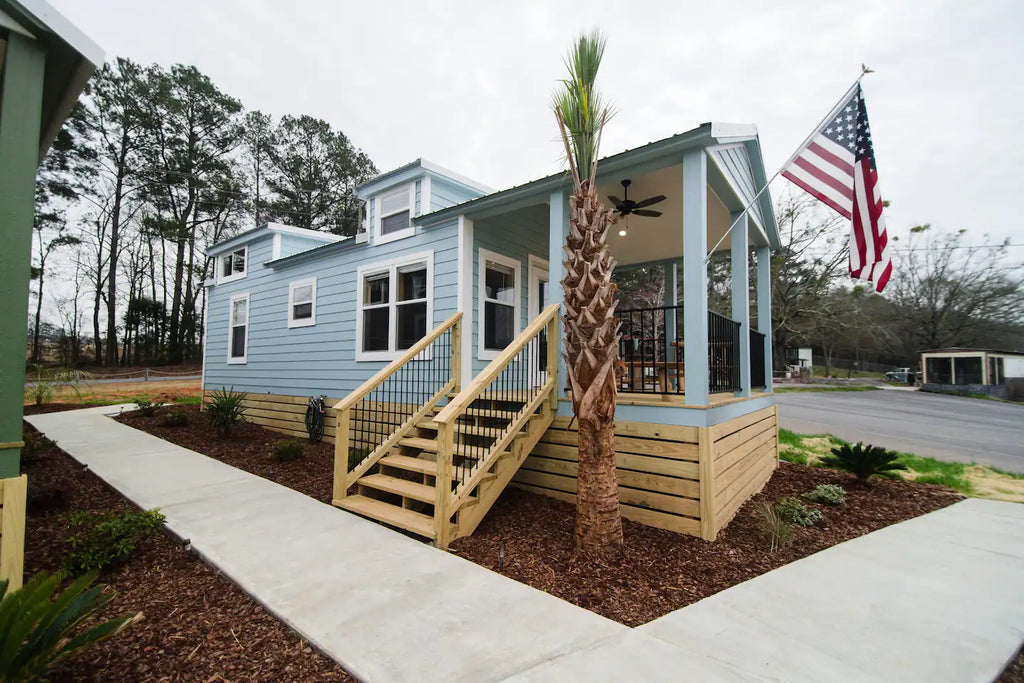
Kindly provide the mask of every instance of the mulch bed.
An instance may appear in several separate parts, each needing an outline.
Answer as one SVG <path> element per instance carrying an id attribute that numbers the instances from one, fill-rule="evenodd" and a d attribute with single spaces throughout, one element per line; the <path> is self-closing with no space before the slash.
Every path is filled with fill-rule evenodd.
<path id="1" fill-rule="evenodd" d="M 997 680 L 996 678 L 996 683 L 1024 683 L 1024 645 L 1018 651 L 1015 658 L 1010 662 Z"/>
<path id="2" fill-rule="evenodd" d="M 299 439 L 304 445 L 304 456 L 290 462 L 276 462 L 269 457 L 275 443 L 290 439 L 285 435 L 247 422 L 236 427 L 229 438 L 221 438 L 216 435 L 198 406 L 163 407 L 153 416 L 145 417 L 132 412 L 127 412 L 115 418 L 119 422 L 143 431 L 175 444 L 217 459 L 227 464 L 283 485 L 329 504 L 332 498 L 334 445 L 326 442 L 314 443 L 306 439 Z M 190 422 L 184 427 L 161 427 L 162 416 L 173 410 L 184 410 Z"/>
<path id="3" fill-rule="evenodd" d="M 548 497 L 512 488 L 506 490 L 472 536 L 453 542 L 452 551 L 471 561 L 628 626 L 638 626 L 725 589 L 846 540 L 952 504 L 963 497 L 942 487 L 879 478 L 866 488 L 844 473 L 783 462 L 762 492 L 747 502 L 714 543 L 624 520 L 624 549 L 618 559 L 606 562 L 588 560 L 575 554 L 573 543 L 575 506 Z M 839 508 L 806 503 L 822 511 L 825 519 L 814 527 L 796 529 L 791 543 L 773 553 L 758 527 L 757 503 L 805 493 L 818 484 L 841 484 L 847 491 L 847 501 Z"/>
<path id="4" fill-rule="evenodd" d="M 573 549 L 574 506 L 548 497 L 508 487 L 473 535 L 455 542 L 450 550 L 464 558 L 624 624 L 634 627 L 766 572 L 836 544 L 952 504 L 963 497 L 944 487 L 878 478 L 869 487 L 858 484 L 848 473 L 783 463 L 761 493 L 745 504 L 714 543 L 624 520 L 625 545 L 620 558 L 606 563 L 579 557 Z M 160 415 L 145 418 L 128 412 L 116 418 L 121 422 L 330 503 L 333 474 L 333 445 L 306 443 L 304 457 L 282 464 L 267 457 L 274 443 L 288 437 L 253 424 L 242 424 L 229 439 L 217 439 L 197 407 L 186 407 L 191 423 L 183 428 L 159 427 Z M 818 484 L 839 484 L 847 490 L 847 501 L 837 508 L 806 502 L 824 513 L 824 520 L 812 528 L 797 528 L 791 543 L 773 553 L 758 526 L 757 503 L 805 493 Z"/>
<path id="5" fill-rule="evenodd" d="M 231 583 L 168 536 L 162 535 L 148 539 L 126 564 L 105 571 L 98 581 L 117 591 L 117 596 L 100 614 L 106 618 L 142 611 L 145 618 L 122 633 L 85 650 L 59 665 L 53 679 L 60 681 L 131 681 L 174 680 L 207 681 L 352 680 L 340 666 L 316 650 Z M 58 570 L 68 529 L 66 519 L 68 511 L 133 509 L 131 503 L 54 446 L 22 466 L 29 479 L 29 510 L 26 525 L 26 577 L 40 570 Z"/>

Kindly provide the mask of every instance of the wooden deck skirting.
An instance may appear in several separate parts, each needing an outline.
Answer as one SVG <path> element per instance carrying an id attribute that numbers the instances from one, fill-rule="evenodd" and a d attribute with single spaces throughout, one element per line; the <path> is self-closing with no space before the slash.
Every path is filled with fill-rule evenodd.
<path id="1" fill-rule="evenodd" d="M 626 518 L 652 526 L 713 540 L 741 506 L 767 483 L 778 462 L 776 407 L 771 406 L 708 428 L 688 427 L 617 421 L 615 434 L 622 515 Z M 577 430 L 567 417 L 557 417 L 513 479 L 514 486 L 575 503 L 577 461 Z"/>
<path id="2" fill-rule="evenodd" d="M 622 513 L 625 518 L 644 524 L 713 540 L 747 500 L 765 486 L 778 464 L 777 411 L 774 405 L 707 428 L 618 421 L 616 425 L 616 443 Z M 510 485 L 575 503 L 577 461 L 577 432 L 575 423 L 570 429 L 568 417 L 556 417 L 512 480 Z M 306 438 L 304 418 L 308 397 L 249 393 L 245 401 L 247 420 L 293 437 Z M 334 443 L 336 419 L 333 408 L 327 408 L 324 441 Z M 396 426 L 379 424 L 367 413 L 368 430 L 385 436 Z M 328 398 L 328 407 L 338 401 Z"/>
<path id="3" fill-rule="evenodd" d="M 27 490 L 27 477 L 22 475 L 16 478 L 0 479 L 0 553 L 0 579 L 8 581 L 8 592 L 22 587 L 24 566 L 24 543 L 26 516 Z"/>

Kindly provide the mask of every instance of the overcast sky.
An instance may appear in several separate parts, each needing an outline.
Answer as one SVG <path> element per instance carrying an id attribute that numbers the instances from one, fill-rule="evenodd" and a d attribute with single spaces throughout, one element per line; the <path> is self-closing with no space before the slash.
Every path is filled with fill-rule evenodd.
<path id="1" fill-rule="evenodd" d="M 774 173 L 857 76 L 862 61 L 878 71 L 863 81 L 884 197 L 893 203 L 887 215 L 891 232 L 901 233 L 919 222 L 1024 241 L 1020 217 L 1024 153 L 1019 137 L 1024 98 L 1024 2 L 947 0 L 811 2 L 551 2 L 339 2 L 232 0 L 49 0 L 112 56 L 146 62 L 194 64 L 245 105 L 277 116 L 303 113 L 323 118 L 342 131 L 384 171 L 421 156 L 500 190 L 559 170 L 559 147 L 549 101 L 567 48 L 579 30 L 600 26 L 609 39 L 599 81 L 619 112 L 606 131 L 603 152 L 610 155 L 714 120 L 758 124 L 768 174 Z M 788 182 L 779 178 L 770 188 L 777 197 Z"/>

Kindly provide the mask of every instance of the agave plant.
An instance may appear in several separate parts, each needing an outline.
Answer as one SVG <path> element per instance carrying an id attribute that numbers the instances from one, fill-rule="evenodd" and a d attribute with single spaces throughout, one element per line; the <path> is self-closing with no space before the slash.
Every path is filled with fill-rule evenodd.
<path id="1" fill-rule="evenodd" d="M 103 586 L 91 586 L 97 575 L 91 574 L 79 578 L 53 598 L 60 582 L 60 576 L 40 573 L 18 590 L 8 592 L 8 580 L 0 581 L 0 681 L 27 681 L 43 679 L 54 663 L 76 651 L 120 632 L 142 617 L 141 613 L 112 619 L 73 634 L 80 623 L 110 601 L 115 595 L 104 591 Z"/>
<path id="2" fill-rule="evenodd" d="M 245 421 L 245 410 L 244 401 L 247 395 L 222 387 L 222 389 L 211 392 L 210 398 L 204 405 L 205 413 L 210 424 L 218 436 L 227 438 L 230 434 L 232 429 L 238 424 Z"/>
<path id="3" fill-rule="evenodd" d="M 822 458 L 819 463 L 825 467 L 840 469 L 852 473 L 860 482 L 867 482 L 871 476 L 889 472 L 908 469 L 905 465 L 899 462 L 895 453 L 882 447 L 859 442 L 854 445 L 846 444 L 831 449 L 831 454 Z"/>
<path id="4" fill-rule="evenodd" d="M 601 554 L 613 551 L 622 545 L 622 527 L 618 494 L 614 441 L 614 418 L 616 406 L 615 364 L 618 356 L 619 322 L 615 316 L 616 288 L 611 280 L 615 263 L 608 250 L 607 233 L 614 220 L 613 212 L 598 199 L 595 182 L 601 133 L 612 112 L 594 85 L 605 47 L 605 38 L 597 31 L 579 36 L 566 61 L 569 74 L 555 94 L 553 106 L 573 183 L 573 191 L 569 198 L 569 229 L 566 241 L 566 274 L 562 282 L 565 310 L 565 354 L 573 410 L 579 424 L 578 439 L 577 508 L 575 539 L 576 547 L 587 552 Z"/>

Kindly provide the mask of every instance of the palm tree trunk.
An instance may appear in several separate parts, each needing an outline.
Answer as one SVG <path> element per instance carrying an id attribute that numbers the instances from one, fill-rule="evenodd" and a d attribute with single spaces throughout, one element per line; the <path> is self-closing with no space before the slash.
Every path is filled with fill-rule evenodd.
<path id="1" fill-rule="evenodd" d="M 614 421 L 616 394 L 614 366 L 617 356 L 619 322 L 615 317 L 615 286 L 611 281 L 614 264 L 606 243 L 607 231 L 612 222 L 611 212 L 601 204 L 589 180 L 584 180 L 577 191 L 570 197 L 569 230 L 566 247 L 566 275 L 562 282 L 565 299 L 566 360 L 574 411 L 579 421 L 577 493 L 576 548 L 590 554 L 606 555 L 616 553 L 622 544 L 622 526 L 619 505 L 614 443 Z"/>

